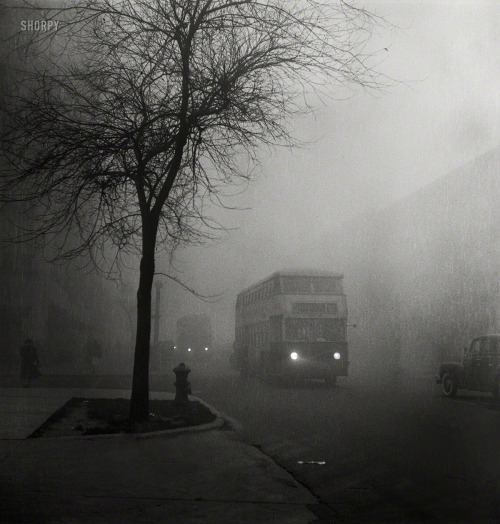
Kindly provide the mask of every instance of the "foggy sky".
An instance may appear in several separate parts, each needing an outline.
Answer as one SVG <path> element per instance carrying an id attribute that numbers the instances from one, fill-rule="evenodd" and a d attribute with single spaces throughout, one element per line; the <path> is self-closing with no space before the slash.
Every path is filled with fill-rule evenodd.
<path id="1" fill-rule="evenodd" d="M 478 155 L 500 144 L 499 108 L 500 52 L 499 33 L 500 1 L 365 1 L 365 6 L 397 26 L 374 38 L 370 48 L 381 58 L 378 70 L 399 82 L 379 93 L 365 93 L 358 88 L 348 100 L 331 100 L 317 110 L 314 116 L 290 123 L 299 138 L 316 141 L 304 149 L 293 151 L 282 150 L 262 155 L 262 175 L 242 195 L 225 201 L 229 204 L 252 208 L 244 211 L 214 211 L 225 225 L 239 229 L 227 233 L 224 241 L 204 248 L 189 248 L 179 254 L 179 259 L 187 268 L 182 277 L 204 293 L 227 292 L 217 304 L 207 306 L 180 292 L 176 301 L 174 314 L 208 312 L 220 326 L 215 336 L 232 336 L 232 311 L 236 292 L 279 268 L 298 266 L 311 266 L 342 271 L 325 258 L 321 243 L 332 227 L 361 213 L 385 207 L 392 201 L 419 189 Z"/>

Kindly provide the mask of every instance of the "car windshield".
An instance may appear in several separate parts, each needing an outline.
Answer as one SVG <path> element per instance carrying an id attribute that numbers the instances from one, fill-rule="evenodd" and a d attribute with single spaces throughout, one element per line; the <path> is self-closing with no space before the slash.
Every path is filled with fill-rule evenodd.
<path id="1" fill-rule="evenodd" d="M 494 356 L 497 354 L 498 344 L 498 338 L 493 338 L 488 337 L 481 340 L 480 353 L 481 356 Z"/>
<path id="2" fill-rule="evenodd" d="M 498 355 L 498 350 L 499 342 L 497 337 L 484 337 L 476 339 L 472 342 L 471 346 L 466 355 L 468 358 L 489 357 Z"/>

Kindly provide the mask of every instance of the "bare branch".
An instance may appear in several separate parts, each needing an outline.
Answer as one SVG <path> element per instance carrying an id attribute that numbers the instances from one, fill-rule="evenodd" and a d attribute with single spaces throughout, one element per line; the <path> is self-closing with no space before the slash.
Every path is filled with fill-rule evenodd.
<path id="1" fill-rule="evenodd" d="M 206 201 L 222 203 L 224 188 L 251 182 L 260 149 L 300 145 L 290 132 L 292 118 L 310 112 L 320 96 L 330 96 L 334 86 L 359 86 L 365 89 L 381 89 L 384 81 L 371 66 L 373 56 L 364 50 L 378 18 L 342 0 L 317 1 L 311 0 L 77 0 L 69 5 L 47 8 L 25 5 L 47 21 L 57 22 L 57 31 L 22 33 L 13 36 L 12 62 L 20 55 L 26 68 L 11 68 L 16 90 L 8 94 L 2 109 L 3 124 L 0 134 L 0 203 L 24 203 L 23 224 L 13 241 L 36 239 L 50 246 L 55 259 L 70 259 L 84 253 L 108 276 L 124 254 L 141 255 L 136 344 L 131 417 L 147 416 L 147 385 L 151 313 L 151 291 L 158 248 L 164 248 L 170 256 L 181 244 L 206 242 L 225 229 L 206 214 Z"/>

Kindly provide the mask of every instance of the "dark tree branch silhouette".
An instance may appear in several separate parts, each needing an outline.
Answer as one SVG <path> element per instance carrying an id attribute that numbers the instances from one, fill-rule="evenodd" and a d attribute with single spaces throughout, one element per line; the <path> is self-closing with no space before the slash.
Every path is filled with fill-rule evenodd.
<path id="1" fill-rule="evenodd" d="M 31 227 L 24 230 L 26 237 L 40 237 L 58 247 L 58 257 L 71 258 L 89 250 L 98 264 L 111 245 L 119 253 L 140 254 L 140 280 L 137 295 L 137 328 L 130 415 L 135 422 L 148 416 L 149 354 L 151 323 L 151 292 L 155 269 L 155 252 L 161 244 L 173 249 L 179 244 L 200 241 L 212 226 L 203 212 L 204 197 L 217 199 L 225 185 L 252 177 L 243 166 L 256 162 L 259 146 L 297 145 L 288 128 L 291 117 L 309 111 L 310 94 L 321 94 L 322 86 L 357 85 L 373 90 L 382 86 L 363 49 L 379 19 L 343 1 L 269 0 L 80 0 L 70 7 L 43 10 L 43 19 L 59 21 L 57 33 L 25 33 L 16 41 L 16 49 L 30 59 L 30 69 L 17 74 L 16 92 L 8 98 L 1 144 L 3 158 L 0 192 L 3 201 L 28 201 Z"/>

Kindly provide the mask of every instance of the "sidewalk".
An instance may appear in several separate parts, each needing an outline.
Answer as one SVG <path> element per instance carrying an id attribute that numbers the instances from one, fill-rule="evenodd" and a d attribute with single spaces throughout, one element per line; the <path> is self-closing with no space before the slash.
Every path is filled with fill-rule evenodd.
<path id="1" fill-rule="evenodd" d="M 191 431 L 180 434 L 164 434 L 147 438 L 136 435 L 121 435 L 110 437 L 25 438 L 72 396 L 127 396 L 129 392 L 110 390 L 33 389 L 0 388 L 0 522 L 100 522 L 118 523 L 127 522 L 218 523 L 305 523 L 319 521 L 312 510 L 319 504 L 315 497 L 268 457 L 255 448 L 243 442 L 234 431 L 225 427 L 204 431 Z M 169 393 L 151 394 L 152 398 L 169 398 Z"/>

